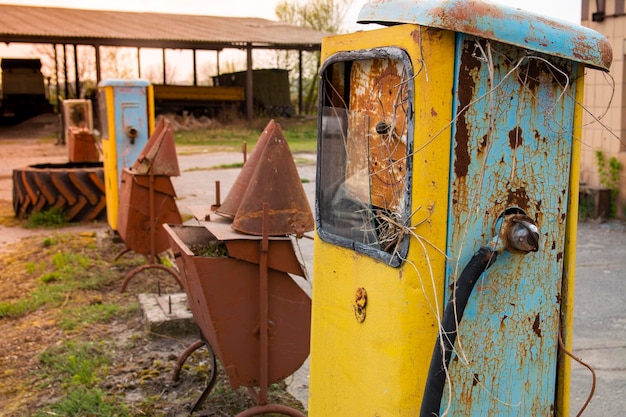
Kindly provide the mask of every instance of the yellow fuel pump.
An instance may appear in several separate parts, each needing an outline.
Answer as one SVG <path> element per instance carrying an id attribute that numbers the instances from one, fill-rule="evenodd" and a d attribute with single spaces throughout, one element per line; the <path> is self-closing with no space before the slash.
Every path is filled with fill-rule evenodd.
<path id="1" fill-rule="evenodd" d="M 153 86 L 146 80 L 124 80 L 110 79 L 99 82 L 98 102 L 102 139 L 103 160 L 105 179 L 105 190 L 107 210 L 107 220 L 112 230 L 117 230 L 117 221 L 119 205 L 119 192 L 122 169 L 131 167 L 148 141 L 149 136 L 154 130 L 154 101 Z"/>
<path id="2" fill-rule="evenodd" d="M 556 22 L 516 9 L 477 1 L 394 0 L 369 2 L 363 7 L 358 20 L 389 26 L 381 29 L 325 38 L 322 45 L 316 209 L 309 404 L 310 417 L 359 416 L 569 416 L 569 365 L 559 347 L 559 337 L 571 344 L 572 296 L 581 116 L 583 73 L 585 67 L 607 71 L 612 57 L 606 38 L 586 28 Z"/>

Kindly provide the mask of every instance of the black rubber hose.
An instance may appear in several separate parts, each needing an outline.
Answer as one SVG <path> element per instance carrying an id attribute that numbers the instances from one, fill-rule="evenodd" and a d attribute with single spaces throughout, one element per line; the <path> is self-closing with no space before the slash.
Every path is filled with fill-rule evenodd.
<path id="1" fill-rule="evenodd" d="M 420 417 L 431 417 L 439 415 L 446 378 L 446 370 L 449 364 L 457 334 L 457 325 L 462 319 L 464 311 L 473 288 L 480 276 L 496 259 L 497 252 L 485 246 L 479 249 L 473 256 L 462 272 L 455 285 L 454 293 L 446 305 L 441 323 L 442 329 L 434 347 L 420 411 Z"/>

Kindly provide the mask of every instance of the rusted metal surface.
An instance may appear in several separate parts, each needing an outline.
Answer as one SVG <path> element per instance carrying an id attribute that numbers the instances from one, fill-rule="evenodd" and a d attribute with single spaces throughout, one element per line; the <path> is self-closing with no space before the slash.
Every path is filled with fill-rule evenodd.
<path id="1" fill-rule="evenodd" d="M 235 417 L 249 417 L 258 415 L 262 415 L 268 413 L 276 413 L 289 416 L 296 417 L 305 417 L 305 415 L 299 411 L 289 407 L 277 404 L 268 404 L 261 406 L 256 406 L 246 410 L 236 415 Z"/>
<path id="2" fill-rule="evenodd" d="M 71 163 L 88 162 L 98 162 L 100 158 L 100 153 L 96 144 L 94 136 L 92 132 L 86 129 L 76 128 L 68 128 L 68 135 L 67 143 L 68 147 L 68 158 Z"/>
<path id="3" fill-rule="evenodd" d="M 408 99 L 407 76 L 401 61 L 388 59 L 354 61 L 351 69 L 350 84 L 355 94 L 350 95 L 350 105 L 352 120 L 348 134 L 348 152 L 352 157 L 347 165 L 348 177 L 347 184 L 351 192 L 360 197 L 363 202 L 371 199 L 372 205 L 390 211 L 397 210 L 404 192 L 406 169 L 407 115 Z M 362 173 L 370 176 L 370 181 L 360 181 Z"/>
<path id="4" fill-rule="evenodd" d="M 139 175 L 179 176 L 180 172 L 177 157 L 173 135 L 173 130 L 170 122 L 163 118 L 161 118 L 155 130 L 142 150 L 132 167 L 133 171 Z"/>
<path id="5" fill-rule="evenodd" d="M 261 236 L 249 241 L 255 242 L 257 255 L 250 258 L 258 258 L 258 264 L 232 258 L 229 253 L 218 256 L 210 256 L 193 253 L 208 243 L 221 243 L 209 229 L 211 224 L 203 226 L 179 226 L 165 225 L 177 263 L 182 273 L 189 302 L 194 318 L 225 369 L 233 389 L 242 386 L 250 387 L 261 386 L 260 332 L 263 325 L 261 319 L 262 297 L 267 297 L 267 332 L 268 342 L 267 382 L 271 384 L 288 376 L 300 367 L 309 354 L 310 312 L 310 298 L 293 280 L 287 273 L 271 268 L 270 262 L 274 238 L 269 236 L 267 246 L 267 267 L 263 267 L 263 255 L 259 245 L 262 241 Z M 267 290 L 264 295 L 259 282 L 263 269 L 267 271 Z M 288 266 L 280 269 L 292 268 Z"/>
<path id="6" fill-rule="evenodd" d="M 217 207 L 216 213 L 231 219 L 235 217 L 243 199 L 251 179 L 262 156 L 264 150 L 274 131 L 276 125 L 274 120 L 270 120 L 259 137 L 256 146 L 254 147 L 242 169 L 224 200 L 221 204 L 217 203 Z"/>
<path id="7" fill-rule="evenodd" d="M 126 246 L 133 251 L 142 254 L 158 254 L 169 248 L 169 242 L 167 234 L 160 226 L 164 223 L 181 224 L 182 220 L 175 200 L 176 194 L 169 176 L 136 175 L 132 170 L 125 168 L 122 172 L 122 177 L 118 218 L 118 231 Z M 150 203 L 152 198 L 154 207 L 152 211 Z"/>
<path id="8" fill-rule="evenodd" d="M 314 226 L 312 212 L 292 155 L 279 125 L 271 120 L 263 131 L 256 146 L 217 213 L 233 218 L 232 228 L 242 233 L 262 236 L 262 208 L 264 203 L 269 204 L 268 232 L 269 236 L 277 236 L 293 234 L 300 236 L 305 232 L 313 230 Z"/>
<path id="9" fill-rule="evenodd" d="M 364 287 L 360 287 L 356 289 L 355 297 L 353 306 L 355 317 L 359 323 L 363 323 L 366 317 L 367 297 L 367 293 Z"/>
<path id="10" fill-rule="evenodd" d="M 513 214 L 504 217 L 503 223 L 500 227 L 500 240 L 503 241 L 505 250 L 514 253 L 524 254 L 531 252 L 537 252 L 539 249 L 539 231 L 533 220 L 528 216 L 521 214 Z"/>
<path id="11" fill-rule="evenodd" d="M 553 19 L 512 7 L 479 0 L 370 0 L 362 9 L 358 18 L 358 23 L 375 23 L 388 24 L 409 23 L 438 28 L 471 35 L 520 47 L 528 50 L 547 54 L 583 63 L 588 66 L 608 71 L 612 60 L 612 50 L 610 44 L 606 38 L 593 30 L 561 20 Z"/>
<path id="12" fill-rule="evenodd" d="M 460 60 L 456 77 L 457 102 L 453 136 L 453 167 L 450 180 L 450 195 L 448 255 L 451 260 L 447 268 L 448 284 L 452 285 L 458 272 L 477 248 L 499 234 L 502 240 L 512 235 L 517 241 L 509 243 L 515 253 L 504 253 L 477 283 L 459 327 L 457 350 L 450 367 L 451 396 L 444 394 L 442 409 L 450 404 L 450 415 L 513 416 L 554 415 L 558 336 L 562 271 L 574 110 L 573 97 L 578 67 L 576 63 L 558 58 L 539 59 L 518 48 L 465 35 L 458 44 L 456 53 Z M 516 221 L 503 222 L 505 230 L 499 230 L 498 218 L 509 210 L 517 214 L 506 218 L 536 224 L 538 230 L 516 230 Z"/>
<path id="13" fill-rule="evenodd" d="M 206 344 L 201 340 L 197 340 L 186 348 L 179 356 L 175 364 L 174 368 L 172 372 L 171 381 L 174 382 L 178 381 L 178 378 L 183 365 L 186 360 L 192 353 L 200 348 Z"/>
<path id="14" fill-rule="evenodd" d="M 176 281 L 182 289 L 184 284 L 180 276 L 175 270 L 168 266 L 152 262 L 151 263 L 139 266 L 135 268 L 126 274 L 120 288 L 120 292 L 124 293 L 129 283 L 135 276 L 144 271 L 148 269 L 158 269 L 166 272 L 172 276 Z"/>

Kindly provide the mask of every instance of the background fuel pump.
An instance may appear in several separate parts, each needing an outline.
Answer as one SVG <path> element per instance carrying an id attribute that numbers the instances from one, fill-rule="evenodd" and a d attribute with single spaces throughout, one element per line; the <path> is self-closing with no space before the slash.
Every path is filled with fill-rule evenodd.
<path id="1" fill-rule="evenodd" d="M 154 101 L 153 86 L 146 80 L 124 80 L 110 79 L 99 82 L 98 103 L 102 136 L 102 144 L 108 224 L 113 230 L 117 230 L 117 223 L 119 203 L 119 191 L 123 168 L 129 168 L 134 164 L 147 142 L 150 135 L 154 130 Z"/>
<path id="2" fill-rule="evenodd" d="M 310 416 L 413 416 L 420 415 L 481 416 L 569 416 L 569 362 L 559 349 L 559 333 L 567 345 L 571 343 L 578 170 L 584 68 L 608 70 L 612 54 L 606 39 L 590 29 L 551 20 L 515 9 L 478 1 L 394 1 L 370 1 L 360 12 L 359 21 L 381 23 L 387 28 L 325 38 L 322 47 L 316 216 L 309 409 Z M 432 372 L 444 377 L 432 400 Z M 459 305 L 459 290 L 467 278 L 466 305 Z M 446 302 L 453 312 L 446 316 Z"/>

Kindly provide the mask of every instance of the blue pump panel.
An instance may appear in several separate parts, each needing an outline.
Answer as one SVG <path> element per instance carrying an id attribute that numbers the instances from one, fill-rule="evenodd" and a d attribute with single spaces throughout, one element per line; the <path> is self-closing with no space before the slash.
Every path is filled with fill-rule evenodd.
<path id="1" fill-rule="evenodd" d="M 385 25 L 394 25 L 404 23 L 411 23 L 473 35 L 485 39 L 497 41 L 529 50 L 564 58 L 603 70 L 608 70 L 612 60 L 612 50 L 609 42 L 604 36 L 593 30 L 565 21 L 549 18 L 512 7 L 479 0 L 370 0 L 361 10 L 357 20 L 360 23 L 377 23 Z"/>
<path id="2" fill-rule="evenodd" d="M 537 53 L 533 54 L 515 47 L 466 35 L 457 35 L 455 81 L 455 113 L 449 189 L 447 289 L 451 286 L 476 250 L 497 235 L 498 218 L 508 210 L 521 210 L 535 221 L 540 231 L 539 251 L 525 255 L 503 252 L 493 266 L 485 272 L 475 286 L 460 324 L 455 354 L 450 365 L 451 397 L 444 391 L 441 412 L 450 406 L 450 415 L 478 416 L 553 416 L 555 398 L 561 285 L 573 131 L 575 83 L 578 67 L 574 62 Z"/>
<path id="3" fill-rule="evenodd" d="M 132 166 L 147 143 L 149 136 L 149 113 L 148 92 L 149 82 L 145 80 L 128 80 L 108 79 L 101 82 L 98 87 L 113 87 L 113 108 L 108 110 L 114 112 L 114 126 L 110 127 L 112 134 L 104 139 L 115 140 L 117 178 L 120 183 L 122 170 Z"/>

